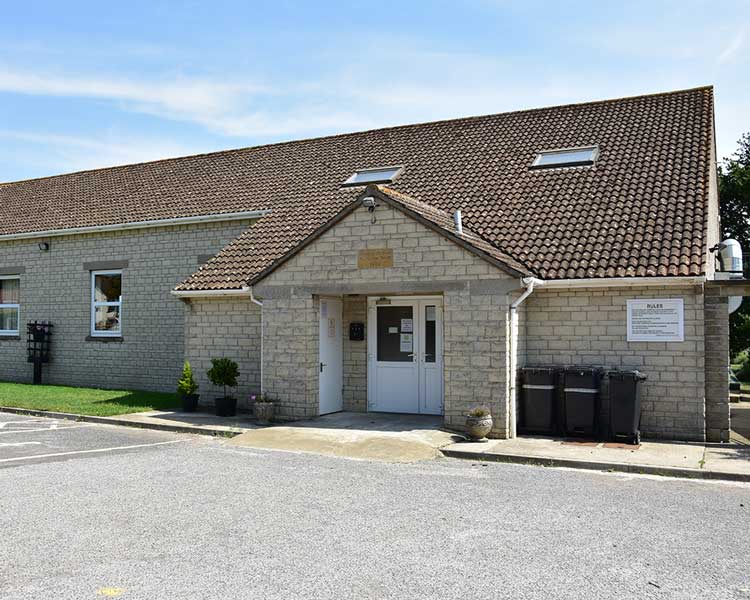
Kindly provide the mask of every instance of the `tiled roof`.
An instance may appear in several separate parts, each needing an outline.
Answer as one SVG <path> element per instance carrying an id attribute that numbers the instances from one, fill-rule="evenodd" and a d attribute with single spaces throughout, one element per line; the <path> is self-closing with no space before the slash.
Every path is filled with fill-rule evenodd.
<path id="1" fill-rule="evenodd" d="M 180 289 L 240 288 L 355 200 L 361 189 L 339 187 L 356 169 L 398 164 L 406 168 L 390 188 L 446 215 L 462 209 L 464 227 L 490 246 L 544 279 L 699 275 L 704 273 L 713 127 L 713 95 L 710 87 L 675 92 L 413 125 L 249 148 L 0 185 L 0 234 L 248 210 L 272 209 L 272 213 L 259 221 L 181 285 Z M 598 145 L 601 154 L 594 166 L 532 170 L 528 169 L 539 150 Z"/>

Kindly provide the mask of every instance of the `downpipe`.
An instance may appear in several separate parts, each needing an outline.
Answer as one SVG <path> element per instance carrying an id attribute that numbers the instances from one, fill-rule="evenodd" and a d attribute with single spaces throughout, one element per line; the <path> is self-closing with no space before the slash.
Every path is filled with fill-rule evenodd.
<path id="1" fill-rule="evenodd" d="M 510 334 L 510 352 L 509 371 L 508 375 L 509 379 L 509 394 L 510 398 L 509 407 L 509 426 L 510 438 L 517 438 L 517 377 L 518 361 L 517 357 L 518 339 L 518 308 L 533 292 L 536 287 L 544 285 L 546 281 L 528 276 L 527 278 L 522 278 L 521 282 L 525 290 L 515 301 L 511 303 L 509 308 Z"/>
<path id="2" fill-rule="evenodd" d="M 264 361 L 263 350 L 264 326 L 263 307 L 263 303 L 255 298 L 252 288 L 250 288 L 250 301 L 259 306 L 261 311 L 260 320 L 260 366 L 259 370 L 260 382 L 260 394 L 262 395 L 264 392 L 263 365 Z"/>

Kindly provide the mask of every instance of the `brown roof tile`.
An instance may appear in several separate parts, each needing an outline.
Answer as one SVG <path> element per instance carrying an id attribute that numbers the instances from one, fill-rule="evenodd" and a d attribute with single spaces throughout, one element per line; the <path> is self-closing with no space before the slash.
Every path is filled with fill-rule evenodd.
<path id="1" fill-rule="evenodd" d="M 713 90 L 707 87 L 660 94 L 413 125 L 140 164 L 0 185 L 0 234 L 270 208 L 271 212 L 182 284 L 179 289 L 240 288 L 354 201 L 362 188 L 340 188 L 340 184 L 358 168 L 404 164 L 404 172 L 389 188 L 423 207 L 432 207 L 444 217 L 461 208 L 465 227 L 476 239 L 543 279 L 699 275 L 704 273 L 713 118 Z M 594 166 L 529 170 L 529 165 L 540 150 L 598 144 L 600 155 Z"/>

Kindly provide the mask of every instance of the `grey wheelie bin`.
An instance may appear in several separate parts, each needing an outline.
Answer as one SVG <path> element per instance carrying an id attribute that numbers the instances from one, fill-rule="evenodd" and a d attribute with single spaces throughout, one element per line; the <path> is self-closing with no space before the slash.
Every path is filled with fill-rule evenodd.
<path id="1" fill-rule="evenodd" d="M 521 433 L 532 433 L 551 434 L 555 433 L 557 425 L 556 394 L 557 378 L 559 369 L 555 367 L 540 366 L 520 368 L 521 390 L 521 420 L 519 429 Z"/>
<path id="2" fill-rule="evenodd" d="M 646 379 L 646 375 L 636 370 L 618 370 L 609 372 L 609 422 L 610 438 L 614 441 L 625 441 L 632 444 L 640 444 L 641 392 L 642 382 Z"/>
<path id="3" fill-rule="evenodd" d="M 566 367 L 563 372 L 564 434 L 572 436 L 596 437 L 598 428 L 597 424 L 600 411 L 600 389 L 602 369 L 595 367 L 577 367 Z"/>

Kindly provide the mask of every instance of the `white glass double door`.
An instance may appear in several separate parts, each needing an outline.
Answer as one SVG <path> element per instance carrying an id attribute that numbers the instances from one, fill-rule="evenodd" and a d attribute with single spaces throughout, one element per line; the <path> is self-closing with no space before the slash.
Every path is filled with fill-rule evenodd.
<path id="1" fill-rule="evenodd" d="M 441 297 L 393 297 L 385 299 L 368 298 L 368 407 L 369 411 L 438 415 L 443 413 L 443 306 Z"/>

